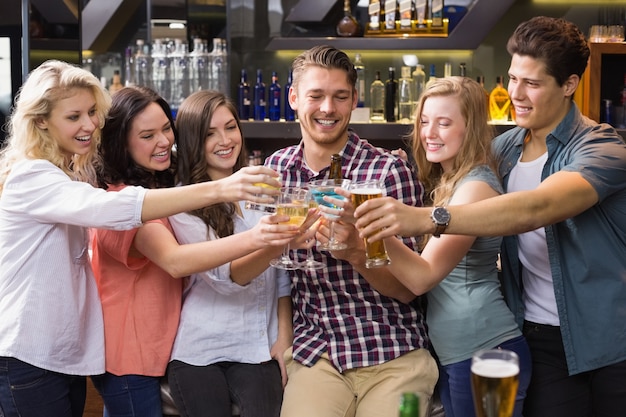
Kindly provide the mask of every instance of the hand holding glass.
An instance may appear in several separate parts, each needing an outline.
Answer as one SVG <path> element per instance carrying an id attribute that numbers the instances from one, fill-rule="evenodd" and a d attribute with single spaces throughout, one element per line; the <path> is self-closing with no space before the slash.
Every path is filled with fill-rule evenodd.
<path id="1" fill-rule="evenodd" d="M 366 181 L 352 183 L 350 188 L 352 204 L 355 208 L 366 201 L 376 198 L 381 198 L 383 195 L 383 186 L 379 180 L 368 180 Z M 366 268 L 373 268 L 385 266 L 391 263 L 385 248 L 384 241 L 380 240 L 373 242 L 368 242 L 367 238 L 364 239 L 366 250 Z"/>
<path id="2" fill-rule="evenodd" d="M 276 209 L 276 215 L 289 215 L 289 219 L 285 224 L 300 226 L 306 219 L 309 207 L 309 197 L 308 190 L 301 188 L 283 188 L 277 200 Z M 269 265 L 281 269 L 292 270 L 300 268 L 300 264 L 290 259 L 290 249 L 288 243 L 284 249 L 281 257 L 271 260 Z"/>
<path id="3" fill-rule="evenodd" d="M 499 349 L 482 350 L 475 353 L 472 358 L 471 373 L 471 382 L 475 408 L 477 417 L 511 417 L 513 414 L 519 381 L 519 360 L 516 353 L 508 350 Z"/>
<path id="4" fill-rule="evenodd" d="M 346 198 L 336 193 L 334 188 L 339 188 L 348 189 L 351 180 L 322 179 L 309 182 L 307 185 L 311 191 L 311 195 L 315 200 L 319 206 L 324 206 L 335 209 L 339 209 L 340 208 L 329 202 L 325 201 L 324 197 L 327 196 L 340 200 L 346 200 Z M 328 242 L 319 246 L 323 250 L 339 250 L 346 249 L 347 245 L 336 240 L 334 236 L 334 223 L 339 217 L 339 216 L 324 212 L 321 213 L 329 222 L 330 233 Z"/>
<path id="5" fill-rule="evenodd" d="M 270 203 L 264 204 L 258 203 L 251 201 L 246 201 L 245 208 L 249 210 L 253 210 L 262 211 L 268 213 L 276 213 L 276 198 L 274 198 L 274 203 Z M 270 189 L 277 189 L 265 183 L 254 183 L 253 185 L 263 188 Z M 262 193 L 258 196 L 265 197 L 272 197 L 272 196 Z"/>

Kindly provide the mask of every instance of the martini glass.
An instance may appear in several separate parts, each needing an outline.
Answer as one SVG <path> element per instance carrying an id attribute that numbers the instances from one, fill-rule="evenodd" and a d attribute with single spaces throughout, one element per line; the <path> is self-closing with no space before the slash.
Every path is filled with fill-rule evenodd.
<path id="1" fill-rule="evenodd" d="M 281 189 L 281 194 L 277 197 L 276 212 L 277 215 L 286 215 L 290 216 L 288 221 L 282 224 L 290 224 L 300 226 L 306 219 L 309 207 L 309 194 L 307 189 L 288 187 Z M 300 268 L 300 263 L 293 261 L 290 257 L 290 248 L 288 242 L 284 248 L 281 257 L 270 260 L 270 265 L 276 268 L 288 270 L 294 270 Z"/>
<path id="2" fill-rule="evenodd" d="M 318 205 L 336 209 L 340 208 L 324 200 L 324 196 L 328 196 L 340 200 L 346 200 L 346 198 L 336 193 L 334 189 L 339 188 L 347 189 L 350 185 L 350 180 L 345 179 L 341 180 L 329 179 L 324 179 L 320 180 L 315 180 L 308 183 L 307 186 L 311 192 L 312 198 L 316 201 Z M 320 244 L 320 249 L 325 250 L 338 250 L 347 249 L 347 244 L 337 241 L 334 235 L 334 225 L 339 216 L 327 213 L 321 213 L 328 220 L 330 232 L 329 235 L 329 241 L 326 243 Z"/>

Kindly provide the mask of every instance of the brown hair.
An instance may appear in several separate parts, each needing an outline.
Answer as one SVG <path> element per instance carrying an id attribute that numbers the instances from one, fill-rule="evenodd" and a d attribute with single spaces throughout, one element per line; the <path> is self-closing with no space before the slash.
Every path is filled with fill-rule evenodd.
<path id="1" fill-rule="evenodd" d="M 231 100 L 221 92 L 204 90 L 193 93 L 182 102 L 178 110 L 176 121 L 176 125 L 178 133 L 177 158 L 177 181 L 182 185 L 193 184 L 212 180 L 207 172 L 208 168 L 205 152 L 205 146 L 213 115 L 218 107 L 225 106 L 232 114 L 241 133 L 241 126 L 235 105 Z M 235 212 L 235 203 L 220 203 L 190 212 L 198 217 L 220 237 L 228 236 L 234 234 L 234 227 L 233 216 Z M 242 148 L 232 172 L 236 171 L 247 165 L 247 156 L 242 134 Z"/>
<path id="2" fill-rule="evenodd" d="M 311 66 L 316 66 L 327 69 L 338 69 L 343 70 L 347 73 L 348 80 L 354 92 L 356 88 L 357 74 L 353 64 L 349 58 L 343 51 L 328 45 L 318 45 L 302 53 L 295 58 L 292 64 L 292 86 L 296 88 L 304 72 Z"/>

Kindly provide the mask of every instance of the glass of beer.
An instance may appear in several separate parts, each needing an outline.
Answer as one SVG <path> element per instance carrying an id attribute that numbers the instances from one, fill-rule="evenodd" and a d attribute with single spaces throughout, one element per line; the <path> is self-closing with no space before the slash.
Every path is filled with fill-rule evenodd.
<path id="1" fill-rule="evenodd" d="M 245 208 L 249 210 L 255 210 L 264 212 L 269 213 L 276 213 L 276 196 L 272 196 L 262 193 L 258 196 L 265 197 L 270 197 L 274 198 L 274 203 L 264 204 L 258 203 L 251 201 L 246 201 Z M 265 183 L 255 183 L 252 185 L 268 189 L 278 189 L 275 187 L 273 187 Z"/>
<path id="2" fill-rule="evenodd" d="M 355 208 L 366 201 L 383 196 L 383 184 L 378 180 L 369 180 L 352 183 L 350 188 L 352 204 Z M 387 265 L 391 262 L 389 258 L 383 241 L 379 240 L 375 242 L 369 242 L 366 237 L 364 240 L 366 249 L 366 268 L 372 268 L 381 267 Z"/>
<path id="3" fill-rule="evenodd" d="M 511 417 L 513 414 L 519 380 L 519 359 L 516 353 L 508 350 L 500 349 L 482 350 L 475 353 L 472 358 L 471 371 L 471 383 L 475 408 L 477 417 Z"/>

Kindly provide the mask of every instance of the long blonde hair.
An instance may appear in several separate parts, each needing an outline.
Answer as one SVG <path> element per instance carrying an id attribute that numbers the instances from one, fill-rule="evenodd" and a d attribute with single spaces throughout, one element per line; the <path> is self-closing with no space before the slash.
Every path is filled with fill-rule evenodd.
<path id="1" fill-rule="evenodd" d="M 412 142 L 413 156 L 418 167 L 418 177 L 425 187 L 425 197 L 434 205 L 445 205 L 451 197 L 458 182 L 466 176 L 470 170 L 479 165 L 486 164 L 497 172 L 494 158 L 491 152 L 491 142 L 495 135 L 494 127 L 487 123 L 487 103 L 484 88 L 471 78 L 454 76 L 454 77 L 439 78 L 428 83 L 424 92 L 419 101 L 416 112 L 416 118 L 412 135 Z M 440 164 L 431 162 L 426 159 L 426 153 L 422 145 L 420 136 L 422 111 L 425 101 L 429 98 L 438 96 L 451 97 L 458 100 L 466 128 L 465 135 L 460 149 L 453 162 L 453 169 L 445 174 Z"/>
<path id="2" fill-rule="evenodd" d="M 98 161 L 98 154 L 97 150 L 103 125 L 111 103 L 110 95 L 101 85 L 98 79 L 88 71 L 73 65 L 55 60 L 50 60 L 43 63 L 29 74 L 28 78 L 19 90 L 8 125 L 8 134 L 5 146 L 0 153 L 0 194 L 13 165 L 20 160 L 29 159 L 46 159 L 61 169 L 72 179 L 96 184 L 96 165 Z M 50 135 L 49 131 L 39 127 L 37 122 L 49 118 L 53 108 L 61 100 L 70 97 L 76 93 L 76 89 L 85 89 L 91 91 L 96 101 L 96 113 L 100 124 L 94 133 L 89 151 L 84 155 L 74 155 L 69 162 L 60 148 L 56 139 Z"/>

